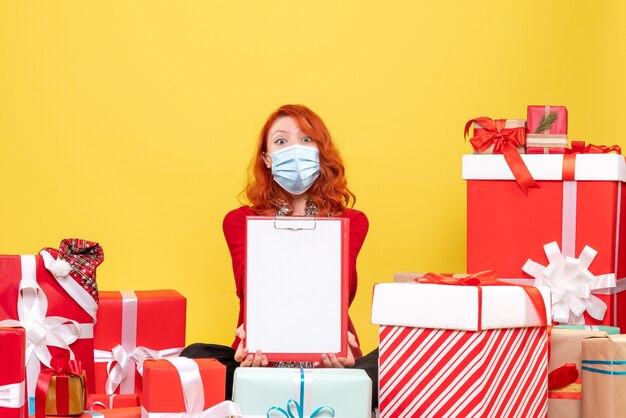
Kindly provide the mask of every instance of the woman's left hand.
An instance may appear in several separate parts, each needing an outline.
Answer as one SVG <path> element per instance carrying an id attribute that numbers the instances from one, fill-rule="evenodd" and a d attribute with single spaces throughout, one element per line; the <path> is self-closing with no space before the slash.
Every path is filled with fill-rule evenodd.
<path id="1" fill-rule="evenodd" d="M 348 332 L 348 344 L 347 357 L 337 357 L 335 353 L 326 353 L 321 355 L 322 362 L 324 367 L 329 368 L 340 368 L 351 367 L 355 365 L 355 360 L 352 352 L 351 347 L 358 348 L 358 344 L 355 337 L 352 333 Z M 315 362 L 313 367 L 320 367 L 320 362 Z"/>

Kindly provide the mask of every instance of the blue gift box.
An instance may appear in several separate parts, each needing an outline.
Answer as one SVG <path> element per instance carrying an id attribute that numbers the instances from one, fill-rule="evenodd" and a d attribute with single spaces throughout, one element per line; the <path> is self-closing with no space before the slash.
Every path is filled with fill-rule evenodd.
<path id="1" fill-rule="evenodd" d="M 233 391 L 233 399 L 240 407 L 244 417 L 249 418 L 255 417 L 320 418 L 330 417 L 337 418 L 369 418 L 371 414 L 371 403 L 372 383 L 365 371 L 358 369 L 309 369 L 287 368 L 240 368 L 235 371 Z"/>

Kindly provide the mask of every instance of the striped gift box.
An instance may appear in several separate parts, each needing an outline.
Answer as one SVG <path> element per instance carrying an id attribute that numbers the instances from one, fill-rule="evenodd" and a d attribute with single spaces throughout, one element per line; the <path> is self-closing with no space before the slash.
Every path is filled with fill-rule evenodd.
<path id="1" fill-rule="evenodd" d="M 375 286 L 371 321 L 379 325 L 379 406 L 381 418 L 418 416 L 423 417 L 545 417 L 547 413 L 548 338 L 546 326 L 542 325 L 523 289 L 512 286 L 454 286 L 408 283 L 384 283 Z M 540 288 L 547 312 L 550 298 L 548 288 Z"/>

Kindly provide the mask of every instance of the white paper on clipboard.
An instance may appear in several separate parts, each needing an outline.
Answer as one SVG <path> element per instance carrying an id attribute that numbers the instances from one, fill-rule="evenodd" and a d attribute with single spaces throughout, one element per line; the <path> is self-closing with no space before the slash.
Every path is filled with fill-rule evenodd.
<path id="1" fill-rule="evenodd" d="M 315 354 L 314 358 L 319 360 L 319 353 L 339 353 L 345 346 L 345 334 L 347 318 L 347 297 L 342 281 L 345 246 L 343 235 L 349 226 L 346 220 L 338 218 L 287 218 L 247 217 L 247 250 L 245 312 L 246 334 L 246 345 L 252 353 L 260 348 L 271 360 L 308 360 L 307 354 Z"/>

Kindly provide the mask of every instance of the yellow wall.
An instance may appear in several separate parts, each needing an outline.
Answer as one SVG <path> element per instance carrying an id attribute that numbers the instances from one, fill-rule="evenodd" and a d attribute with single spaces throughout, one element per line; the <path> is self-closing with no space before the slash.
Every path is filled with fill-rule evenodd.
<path id="1" fill-rule="evenodd" d="M 237 307 L 228 252 L 221 231 L 222 218 L 237 202 L 257 134 L 267 115 L 282 103 L 304 103 L 324 117 L 346 160 L 350 186 L 358 197 L 357 208 L 368 213 L 371 230 L 359 259 L 360 289 L 351 310 L 366 350 L 376 346 L 376 328 L 369 323 L 372 284 L 390 280 L 394 271 L 464 271 L 465 259 L 465 199 L 460 167 L 461 154 L 471 152 L 461 133 L 466 120 L 477 116 L 524 118 L 527 104 L 563 104 L 569 106 L 570 138 L 626 146 L 623 137 L 626 60 L 624 56 L 626 7 L 621 1 L 398 1 L 382 2 L 342 1 L 194 1 L 21 2 L 0 0 L 0 182 L 3 192 L 0 207 L 0 253 L 34 253 L 44 246 L 55 246 L 64 237 L 77 236 L 101 242 L 107 255 L 98 277 L 101 289 L 143 289 L 176 288 L 188 297 L 188 342 L 205 341 L 228 344 L 235 330 Z"/>

